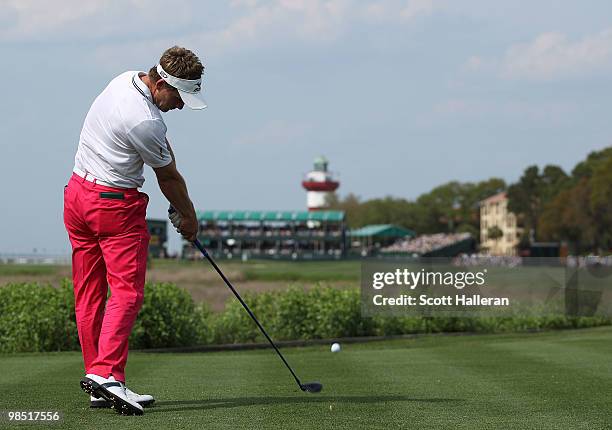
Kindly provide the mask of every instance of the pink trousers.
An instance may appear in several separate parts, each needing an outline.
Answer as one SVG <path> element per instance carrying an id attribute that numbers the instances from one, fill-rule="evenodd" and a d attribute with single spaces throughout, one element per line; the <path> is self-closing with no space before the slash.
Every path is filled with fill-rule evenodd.
<path id="1" fill-rule="evenodd" d="M 113 188 L 93 183 L 74 174 L 64 189 L 64 222 L 72 247 L 72 267 L 76 320 L 86 373 L 91 373 L 108 378 L 112 374 L 116 380 L 125 382 L 125 367 L 128 355 L 128 340 L 135 320 L 142 304 L 148 247 L 150 237 L 145 220 L 148 196 L 134 188 Z M 107 302 L 108 287 L 112 294 Z"/>

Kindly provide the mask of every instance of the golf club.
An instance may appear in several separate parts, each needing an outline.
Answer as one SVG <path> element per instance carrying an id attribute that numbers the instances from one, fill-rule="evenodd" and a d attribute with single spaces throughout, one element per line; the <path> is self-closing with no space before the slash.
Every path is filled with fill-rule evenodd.
<path id="1" fill-rule="evenodd" d="M 197 238 L 196 240 L 192 242 L 195 247 L 198 248 L 203 255 L 211 264 L 245 309 L 277 353 L 287 368 L 288 368 L 296 382 L 302 391 L 313 393 L 317 393 L 321 391 L 324 386 L 318 382 L 302 383 L 284 357 L 253 313 L 236 290 L 232 285 Z M 176 211 L 171 205 L 168 211 L 170 215 Z"/>

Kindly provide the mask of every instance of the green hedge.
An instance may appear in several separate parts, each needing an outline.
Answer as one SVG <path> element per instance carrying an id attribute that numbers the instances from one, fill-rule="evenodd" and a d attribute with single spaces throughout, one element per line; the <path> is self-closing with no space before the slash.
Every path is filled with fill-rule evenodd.
<path id="1" fill-rule="evenodd" d="M 520 315 L 509 317 L 479 317 L 469 318 L 444 316 L 428 317 L 412 316 L 390 317 L 383 316 L 363 317 L 361 313 L 360 289 L 338 289 L 320 285 L 308 290 L 293 287 L 281 292 L 268 292 L 246 295 L 245 300 L 272 338 L 277 340 L 314 339 L 325 339 L 361 336 L 383 336 L 422 333 L 461 332 L 495 333 L 574 328 L 581 328 L 612 324 L 612 319 L 603 317 L 572 317 L 560 315 L 524 316 Z M 265 340 L 238 301 L 232 300 L 227 305 L 225 311 L 212 320 L 213 343 L 229 343 L 260 342 Z"/>
<path id="2" fill-rule="evenodd" d="M 282 292 L 266 292 L 255 294 L 245 294 L 244 299 L 271 336 L 279 340 L 308 339 L 365 336 L 375 334 L 375 320 L 361 317 L 359 291 L 352 289 L 338 289 L 329 287 L 317 286 L 307 291 L 301 288 L 291 287 Z M 237 300 L 232 300 L 226 304 L 226 309 L 213 321 L 213 342 L 218 343 L 233 343 L 259 341 L 265 341 L 264 337 Z"/>
<path id="3" fill-rule="evenodd" d="M 78 349 L 79 345 L 74 313 L 74 298 L 71 285 L 65 281 L 59 289 L 49 286 L 41 286 L 35 283 L 19 284 L 10 284 L 0 288 L 0 352 L 28 352 L 70 350 Z"/>
<path id="4" fill-rule="evenodd" d="M 0 288 L 0 352 L 29 352 L 75 350 L 80 349 L 74 313 L 74 298 L 72 284 L 65 280 L 58 289 L 48 285 L 28 284 L 9 284 Z M 165 283 L 154 284 L 146 283 L 145 288 L 144 300 L 130 339 L 130 347 L 137 348 L 172 347 L 185 346 L 211 342 L 210 313 L 204 305 L 195 306 L 190 294 L 172 284 Z"/>
<path id="5" fill-rule="evenodd" d="M 291 286 L 286 291 L 243 295 L 245 300 L 271 336 L 276 340 L 317 339 L 363 336 L 450 332 L 474 332 L 491 333 L 588 327 L 612 324 L 611 318 L 593 317 L 570 317 L 555 315 L 534 317 L 522 316 L 495 318 L 420 317 L 416 316 L 392 317 L 362 317 L 359 289 L 340 289 L 319 285 L 307 290 Z M 231 297 L 223 313 L 211 314 L 205 305 L 195 305 L 189 293 L 170 283 L 149 284 L 145 286 L 144 301 L 130 339 L 131 348 L 181 347 L 202 344 L 237 343 L 265 341 L 258 329 L 237 300 Z M 10 284 L 0 288 L 0 352 L 16 352 L 78 350 L 79 346 L 74 313 L 74 301 L 71 283 L 67 281 L 58 288 L 33 284 Z"/>
<path id="6" fill-rule="evenodd" d="M 186 291 L 170 283 L 161 283 L 157 284 L 146 284 L 143 303 L 130 338 L 130 346 L 134 348 L 154 348 L 187 346 L 206 342 L 208 338 L 208 321 L 210 314 L 204 305 L 198 306 L 194 305 L 191 295 Z"/>

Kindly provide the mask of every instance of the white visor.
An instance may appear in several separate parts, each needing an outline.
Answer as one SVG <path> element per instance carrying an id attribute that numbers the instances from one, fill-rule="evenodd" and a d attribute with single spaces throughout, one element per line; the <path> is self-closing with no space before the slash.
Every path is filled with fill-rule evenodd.
<path id="1" fill-rule="evenodd" d="M 201 90 L 202 80 L 201 79 L 190 80 L 178 78 L 171 75 L 164 71 L 162 67 L 158 63 L 157 67 L 157 71 L 163 80 L 171 86 L 177 89 L 181 98 L 185 104 L 192 109 L 203 109 L 208 107 L 201 94 Z"/>

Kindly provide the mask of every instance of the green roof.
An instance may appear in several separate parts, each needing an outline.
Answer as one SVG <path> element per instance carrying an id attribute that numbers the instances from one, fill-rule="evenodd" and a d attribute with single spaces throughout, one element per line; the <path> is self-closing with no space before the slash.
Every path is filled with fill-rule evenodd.
<path id="1" fill-rule="evenodd" d="M 248 211 L 241 210 L 237 211 L 197 211 L 197 216 L 199 221 L 306 221 L 310 220 L 340 222 L 344 220 L 345 216 L 344 211 L 333 211 L 329 210 L 313 211 Z"/>
<path id="2" fill-rule="evenodd" d="M 396 237 L 415 236 L 416 234 L 414 231 L 398 226 L 390 224 L 384 224 L 382 225 L 370 225 L 366 226 L 350 231 L 350 236 L 355 237 L 368 237 L 372 236 L 385 237 Z"/>

